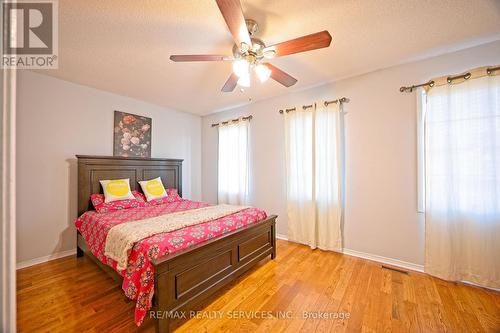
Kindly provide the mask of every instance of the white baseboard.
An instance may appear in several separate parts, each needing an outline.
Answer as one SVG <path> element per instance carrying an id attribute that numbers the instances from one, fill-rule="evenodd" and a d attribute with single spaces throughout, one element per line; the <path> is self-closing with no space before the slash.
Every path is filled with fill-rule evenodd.
<path id="1" fill-rule="evenodd" d="M 343 253 L 349 255 L 369 260 L 374 261 L 393 266 L 411 270 L 420 272 L 424 272 L 424 268 L 423 265 L 402 261 L 397 259 L 389 258 L 373 254 L 367 253 L 362 252 L 349 249 L 343 249 Z"/>
<path id="2" fill-rule="evenodd" d="M 282 240 L 288 241 L 288 237 L 286 235 L 280 234 L 276 234 L 276 238 Z"/>
<path id="3" fill-rule="evenodd" d="M 385 257 L 353 250 L 349 249 L 343 249 L 344 254 L 353 256 L 365 259 L 382 263 L 393 266 L 411 270 L 420 272 L 424 272 L 424 266 L 399 260 Z M 276 238 L 283 240 L 288 241 L 288 236 L 281 234 L 276 234 Z"/>
<path id="4" fill-rule="evenodd" d="M 26 261 L 20 262 L 16 264 L 16 269 L 20 269 L 28 267 L 53 260 L 76 254 L 76 249 L 71 249 L 73 250 L 69 250 L 51 254 L 51 255 L 41 257 L 32 259 Z"/>
<path id="5" fill-rule="evenodd" d="M 492 290 L 496 292 L 500 292 L 500 289 L 491 287 L 485 287 L 472 282 L 466 281 L 460 281 L 460 282 L 470 286 L 477 287 L 485 289 Z"/>

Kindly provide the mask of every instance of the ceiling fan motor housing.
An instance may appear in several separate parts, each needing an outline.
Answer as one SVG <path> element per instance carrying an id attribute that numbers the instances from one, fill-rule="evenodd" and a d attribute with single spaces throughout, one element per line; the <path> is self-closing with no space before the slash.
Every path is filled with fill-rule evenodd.
<path id="1" fill-rule="evenodd" d="M 245 22 L 251 39 L 252 45 L 243 45 L 241 46 L 234 44 L 232 50 L 233 54 L 236 59 L 243 59 L 247 60 L 251 64 L 255 64 L 264 58 L 264 49 L 266 46 L 264 42 L 259 38 L 253 36 L 259 31 L 258 23 L 254 20 L 250 19 L 246 19 Z"/>
<path id="2" fill-rule="evenodd" d="M 258 32 L 259 31 L 259 27 L 257 22 L 255 20 L 251 19 L 245 19 L 246 26 L 250 36 L 252 36 Z"/>

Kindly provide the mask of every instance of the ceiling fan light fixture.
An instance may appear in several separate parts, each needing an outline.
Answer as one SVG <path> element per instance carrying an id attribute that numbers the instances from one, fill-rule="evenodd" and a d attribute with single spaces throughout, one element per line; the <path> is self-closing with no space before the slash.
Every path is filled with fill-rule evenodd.
<path id="1" fill-rule="evenodd" d="M 267 59 L 271 59 L 275 57 L 276 53 L 276 50 L 273 48 L 266 48 L 263 52 L 263 56 Z"/>
<path id="2" fill-rule="evenodd" d="M 233 56 L 216 55 L 212 54 L 184 55 L 171 55 L 170 59 L 175 62 L 214 61 L 235 61 L 232 66 L 233 71 L 222 88 L 221 92 L 233 92 L 237 85 L 249 87 L 252 80 L 249 76 L 257 76 L 262 83 L 271 78 L 287 88 L 297 83 L 297 79 L 268 62 L 263 62 L 264 67 L 259 65 L 265 59 L 269 59 L 330 47 L 332 37 L 329 32 L 325 30 L 296 38 L 283 42 L 268 46 L 259 38 L 255 36 L 259 28 L 257 22 L 251 19 L 245 19 L 241 6 L 241 0 L 216 0 L 219 9 L 233 38 L 234 43 L 232 47 Z"/>
<path id="3" fill-rule="evenodd" d="M 233 63 L 233 72 L 239 77 L 249 76 L 249 63 L 245 59 L 241 59 L 236 61 Z"/>
<path id="4" fill-rule="evenodd" d="M 240 46 L 240 49 L 242 53 L 245 53 L 249 51 L 250 50 L 250 46 L 247 44 L 243 42 L 242 42 Z"/>
<path id="5" fill-rule="evenodd" d="M 259 79 L 262 83 L 268 80 L 271 74 L 271 70 L 266 66 L 262 64 L 260 64 L 255 67 L 255 71 Z"/>
<path id="6" fill-rule="evenodd" d="M 243 87 L 250 87 L 250 75 L 248 74 L 246 75 L 240 76 L 237 82 L 237 84 Z"/>

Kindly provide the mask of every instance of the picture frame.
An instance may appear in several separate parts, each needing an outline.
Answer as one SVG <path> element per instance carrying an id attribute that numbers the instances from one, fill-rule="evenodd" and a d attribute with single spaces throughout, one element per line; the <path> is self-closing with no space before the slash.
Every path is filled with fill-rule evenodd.
<path id="1" fill-rule="evenodd" d="M 113 156 L 130 157 L 136 157 L 151 158 L 152 129 L 152 118 L 134 114 L 118 111 L 114 111 L 113 147 Z"/>

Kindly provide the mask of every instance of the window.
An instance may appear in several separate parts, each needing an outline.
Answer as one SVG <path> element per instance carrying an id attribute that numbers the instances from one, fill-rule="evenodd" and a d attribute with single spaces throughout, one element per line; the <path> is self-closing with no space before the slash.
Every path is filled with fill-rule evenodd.
<path id="1" fill-rule="evenodd" d="M 238 122 L 229 122 L 229 124 L 223 124 L 219 126 L 218 131 L 219 136 L 218 145 L 218 202 L 230 204 L 246 204 L 248 200 L 249 149 L 248 145 L 249 135 L 249 122 L 241 120 Z"/>
<path id="2" fill-rule="evenodd" d="M 425 213 L 425 150 L 424 152 L 425 144 L 425 120 L 427 97 L 425 90 L 419 87 L 416 92 L 417 98 L 417 144 L 418 168 L 417 166 L 418 174 L 417 178 L 418 182 L 418 198 L 417 207 L 419 213 Z"/>
<path id="3" fill-rule="evenodd" d="M 433 88 L 429 92 L 423 109 L 425 113 L 425 184 L 427 201 L 426 206 L 430 204 L 434 213 L 448 214 L 450 210 L 457 214 L 472 216 L 480 215 L 484 218 L 500 219 L 500 86 L 498 76 L 474 79 L 464 83 Z"/>

